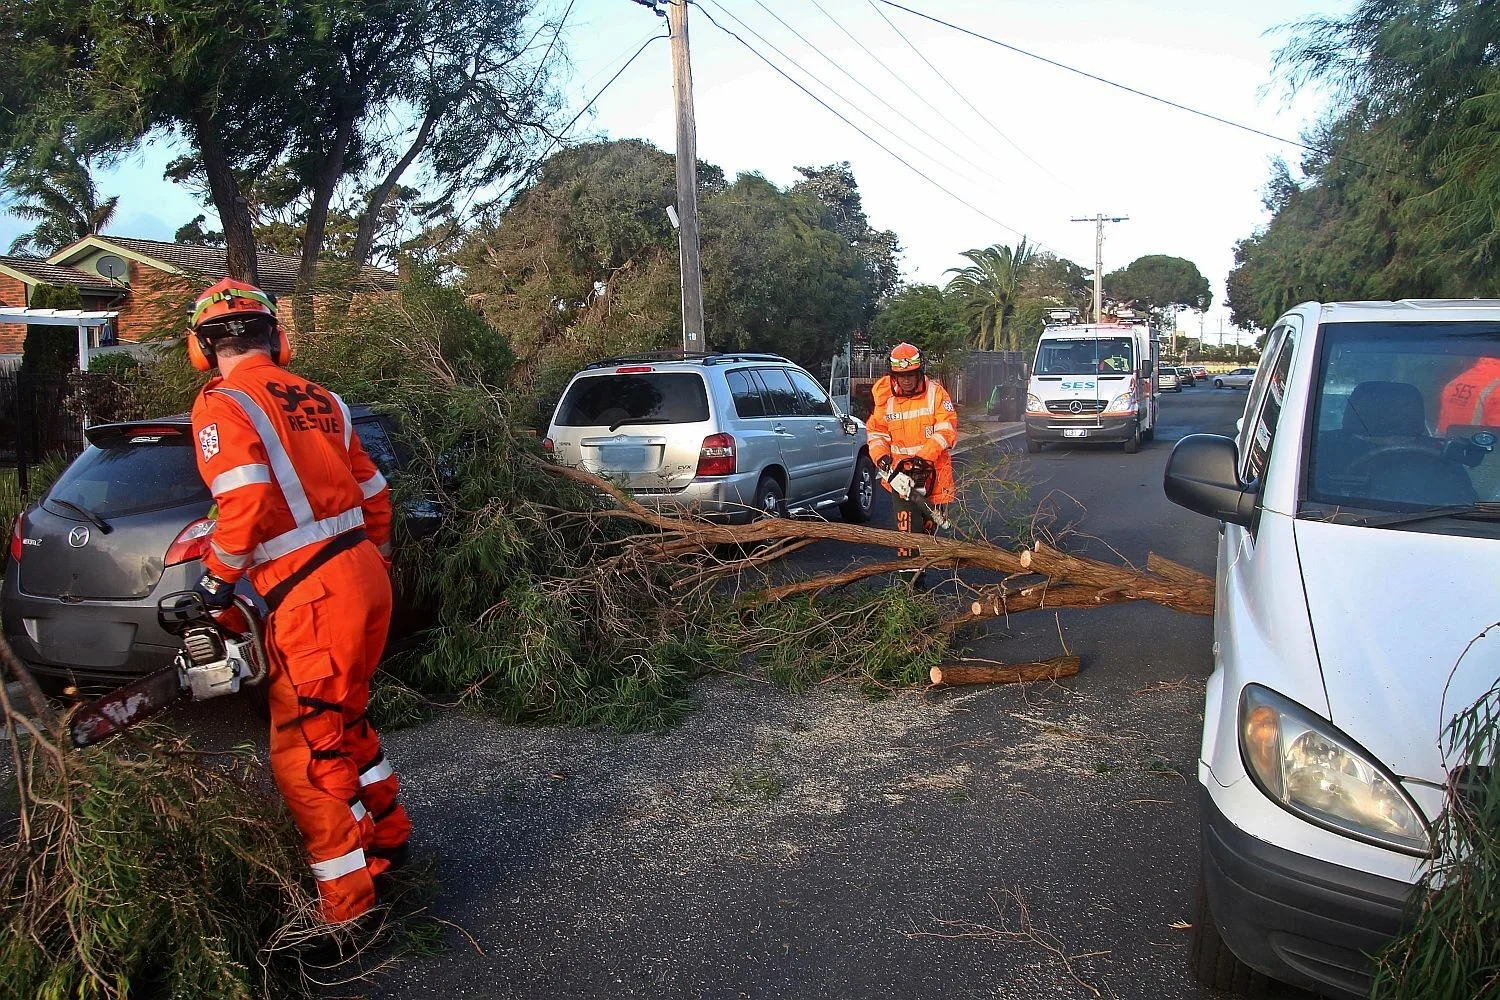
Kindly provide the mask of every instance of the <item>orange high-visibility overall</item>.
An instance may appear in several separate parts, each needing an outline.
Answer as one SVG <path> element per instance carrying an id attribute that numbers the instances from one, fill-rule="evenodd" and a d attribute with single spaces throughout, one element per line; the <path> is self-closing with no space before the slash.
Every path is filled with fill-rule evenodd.
<path id="1" fill-rule="evenodd" d="M 1500 357 L 1483 357 L 1445 386 L 1441 396 L 1437 431 L 1445 434 L 1450 426 L 1500 426 Z"/>
<path id="2" fill-rule="evenodd" d="M 883 457 L 889 456 L 895 468 L 903 458 L 921 458 L 935 468 L 931 484 L 927 486 L 927 502 L 934 505 L 948 504 L 955 498 L 956 490 L 950 451 L 957 443 L 957 415 L 951 397 L 935 379 L 927 376 L 925 390 L 912 397 L 899 396 L 894 393 L 891 376 L 877 380 L 872 389 L 874 408 L 867 427 L 871 458 L 878 464 Z M 906 532 L 913 531 L 912 512 L 908 505 L 897 503 L 897 529 Z M 922 518 L 920 531 L 930 534 L 936 532 L 936 525 Z M 898 554 L 909 555 L 909 551 L 903 550 Z"/>
<path id="3" fill-rule="evenodd" d="M 226 378 L 213 379 L 198 396 L 192 412 L 200 472 L 218 503 L 218 518 L 205 566 L 216 576 L 231 582 L 246 574 L 261 596 L 281 596 L 267 618 L 266 639 L 271 668 L 267 682 L 272 726 L 270 755 L 273 773 L 302 834 L 327 922 L 356 918 L 376 903 L 372 878 L 389 868 L 389 858 L 405 846 L 411 827 L 398 798 L 398 782 L 366 717 L 371 678 L 385 646 L 392 601 L 386 558 L 391 530 L 390 494 L 386 482 L 356 437 L 347 406 L 337 395 L 278 366 L 265 356 L 249 355 Z M 277 587 L 321 558 L 327 560 L 286 587 Z"/>

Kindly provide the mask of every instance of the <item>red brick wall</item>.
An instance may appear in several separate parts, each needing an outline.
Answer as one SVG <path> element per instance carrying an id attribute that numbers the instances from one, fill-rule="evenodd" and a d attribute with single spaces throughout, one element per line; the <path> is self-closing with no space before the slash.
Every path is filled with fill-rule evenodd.
<path id="1" fill-rule="evenodd" d="M 0 274 L 0 306 L 11 307 L 23 307 L 27 306 L 26 287 L 22 282 L 7 275 Z M 0 323 L 0 353 L 9 354 L 21 354 L 27 329 L 24 324 Z"/>
<path id="2" fill-rule="evenodd" d="M 124 342 L 138 342 L 153 335 L 168 332 L 183 333 L 186 328 L 192 303 L 201 291 L 199 284 L 131 260 L 129 264 L 130 291 L 123 301 L 114 308 L 120 313 L 116 321 L 120 340 Z"/>

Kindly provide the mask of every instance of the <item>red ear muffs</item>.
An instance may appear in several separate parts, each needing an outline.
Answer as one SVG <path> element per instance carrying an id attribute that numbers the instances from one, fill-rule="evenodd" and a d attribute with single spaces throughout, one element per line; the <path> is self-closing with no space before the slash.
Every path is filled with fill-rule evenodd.
<path id="1" fill-rule="evenodd" d="M 278 322 L 275 326 L 273 338 L 273 345 L 271 349 L 271 357 L 274 363 L 284 367 L 289 363 L 294 355 L 294 351 L 284 328 Z"/>
<path id="2" fill-rule="evenodd" d="M 198 371 L 210 371 L 217 365 L 211 342 L 195 330 L 190 330 L 186 338 L 188 358 L 193 368 Z"/>

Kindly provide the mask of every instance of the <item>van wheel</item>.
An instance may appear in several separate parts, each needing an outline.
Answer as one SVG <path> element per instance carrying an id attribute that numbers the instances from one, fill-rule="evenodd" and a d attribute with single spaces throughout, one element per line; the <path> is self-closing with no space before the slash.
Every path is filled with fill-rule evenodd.
<path id="1" fill-rule="evenodd" d="M 1142 439 L 1142 432 L 1138 421 L 1134 426 L 1132 435 L 1124 444 L 1124 452 L 1127 454 L 1133 454 L 1138 453 Z"/>
<path id="2" fill-rule="evenodd" d="M 872 518 L 875 501 L 876 477 L 875 468 L 867 454 L 861 453 L 857 460 L 847 500 L 841 505 L 840 509 L 843 520 L 849 523 L 862 524 L 867 522 Z"/>
<path id="3" fill-rule="evenodd" d="M 785 513 L 785 493 L 778 480 L 769 474 L 762 476 L 757 486 L 755 504 L 759 511 L 756 518 L 767 517 L 782 517 Z"/>
<path id="4" fill-rule="evenodd" d="M 1039 454 L 1042 450 L 1043 446 L 1040 441 L 1033 439 L 1028 436 L 1026 440 L 1026 445 L 1028 453 L 1033 454 Z"/>
<path id="5" fill-rule="evenodd" d="M 1243 963 L 1228 947 L 1222 939 L 1208 907 L 1201 872 L 1196 890 L 1194 921 L 1190 936 L 1189 959 L 1194 976 L 1203 987 L 1245 997 L 1262 997 L 1267 995 L 1270 979 Z"/>
<path id="6" fill-rule="evenodd" d="M 1155 426 L 1152 427 L 1141 432 L 1141 440 L 1144 442 L 1150 442 L 1154 440 L 1155 434 Z"/>

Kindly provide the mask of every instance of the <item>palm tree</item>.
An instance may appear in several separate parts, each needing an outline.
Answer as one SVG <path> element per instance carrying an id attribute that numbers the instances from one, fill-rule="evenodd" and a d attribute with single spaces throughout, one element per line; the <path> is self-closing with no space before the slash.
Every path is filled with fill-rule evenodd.
<path id="1" fill-rule="evenodd" d="M 1009 322 L 1017 307 L 1020 286 L 1033 261 L 1034 251 L 1024 236 L 1015 248 L 998 244 L 982 249 L 971 249 L 961 255 L 971 262 L 967 267 L 950 269 L 947 273 L 954 274 L 946 286 L 947 291 L 962 298 L 964 318 L 969 322 L 975 350 L 1017 350 L 1016 334 Z"/>
<path id="2" fill-rule="evenodd" d="M 36 223 L 35 227 L 12 242 L 10 252 L 14 254 L 34 252 L 45 256 L 81 238 L 98 233 L 109 224 L 117 208 L 118 197 L 110 197 L 100 203 L 87 160 L 60 146 L 43 162 L 18 165 L 5 174 L 2 183 L 9 200 L 8 211 L 16 216 Z"/>

